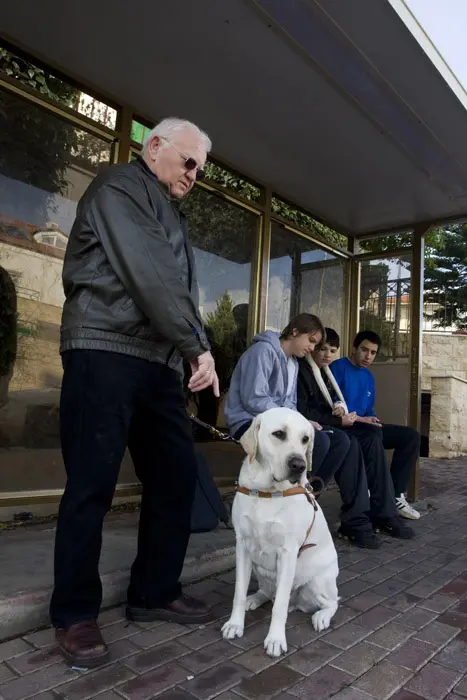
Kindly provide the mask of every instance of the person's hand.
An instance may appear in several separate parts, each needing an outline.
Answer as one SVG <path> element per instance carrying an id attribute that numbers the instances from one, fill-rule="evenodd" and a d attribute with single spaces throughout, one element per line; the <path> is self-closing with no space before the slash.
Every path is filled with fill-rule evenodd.
<path id="1" fill-rule="evenodd" d="M 312 426 L 313 426 L 315 430 L 321 431 L 322 430 L 322 426 L 318 423 L 314 421 L 311 420 L 310 422 Z"/>
<path id="2" fill-rule="evenodd" d="M 343 417 L 345 414 L 345 410 L 343 406 L 341 405 L 337 405 L 333 408 L 332 415 L 338 417 Z"/>
<path id="3" fill-rule="evenodd" d="M 373 416 L 364 416 L 362 417 L 358 416 L 356 420 L 359 422 L 373 425 L 377 425 L 381 427 L 381 423 L 379 419 L 377 417 Z"/>
<path id="4" fill-rule="evenodd" d="M 342 416 L 342 426 L 345 427 L 352 427 L 357 419 L 357 415 L 355 412 L 351 412 L 353 413 L 346 414 Z"/>
<path id="5" fill-rule="evenodd" d="M 219 389 L 219 382 L 215 367 L 214 359 L 209 351 L 202 354 L 195 359 L 190 361 L 192 375 L 188 384 L 188 389 L 193 392 L 198 392 L 212 385 L 212 387 L 215 398 L 219 398 L 220 394 Z"/>

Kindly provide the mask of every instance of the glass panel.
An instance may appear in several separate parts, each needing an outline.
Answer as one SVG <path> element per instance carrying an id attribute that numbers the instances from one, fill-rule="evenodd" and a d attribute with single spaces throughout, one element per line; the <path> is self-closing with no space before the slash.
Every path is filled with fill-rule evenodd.
<path id="1" fill-rule="evenodd" d="M 14 54 L 0 46 L 0 68 L 9 76 L 24 85 L 37 91 L 46 97 L 76 111 L 94 121 L 111 129 L 115 129 L 117 120 L 117 110 L 109 105 L 98 100 L 34 64 Z"/>
<path id="2" fill-rule="evenodd" d="M 330 244 L 344 248 L 347 248 L 347 237 L 338 233 L 329 227 L 319 222 L 307 213 L 297 208 L 290 205 L 277 197 L 273 197 L 271 202 L 272 210 L 277 216 L 297 226 L 306 231 L 309 231 L 311 235 L 317 235 Z"/>
<path id="3" fill-rule="evenodd" d="M 341 335 L 343 331 L 344 321 L 345 262 L 329 253 L 318 248 L 311 242 L 303 237 L 285 230 L 277 223 L 272 224 L 269 272 L 267 316 L 267 329 L 281 331 L 293 316 L 301 312 L 313 313 L 319 316 L 325 325 L 332 327 Z"/>
<path id="4" fill-rule="evenodd" d="M 222 399 L 220 403 L 215 400 L 211 390 L 207 390 L 190 399 L 192 409 L 196 411 L 201 419 L 211 424 L 224 425 L 222 407 L 235 363 L 246 348 L 248 318 L 250 298 L 251 268 L 258 229 L 259 217 L 226 201 L 221 197 L 210 193 L 200 187 L 195 187 L 182 206 L 188 218 L 190 239 L 194 247 L 200 296 L 200 308 L 212 346 L 220 381 Z M 201 439 L 208 437 L 205 431 L 197 430 L 197 436 Z"/>
<path id="5" fill-rule="evenodd" d="M 142 145 L 144 142 L 148 134 L 150 133 L 151 129 L 143 124 L 136 120 L 133 120 L 131 130 L 131 139 L 136 142 Z"/>
<path id="6" fill-rule="evenodd" d="M 58 401 L 62 372 L 59 351 L 59 332 L 63 299 L 61 274 L 67 239 L 74 219 L 78 200 L 94 177 L 110 160 L 110 144 L 7 92 L 0 92 L 0 458 L 1 490 L 14 490 L 62 487 L 64 478 L 59 449 L 58 416 Z"/>
<path id="7" fill-rule="evenodd" d="M 376 360 L 380 362 L 408 357 L 409 351 L 410 317 L 410 271 L 411 255 L 409 254 L 396 258 L 377 259 L 360 263 L 361 276 L 360 297 L 360 313 L 359 326 L 360 330 L 374 330 L 381 336 L 382 346 Z"/>

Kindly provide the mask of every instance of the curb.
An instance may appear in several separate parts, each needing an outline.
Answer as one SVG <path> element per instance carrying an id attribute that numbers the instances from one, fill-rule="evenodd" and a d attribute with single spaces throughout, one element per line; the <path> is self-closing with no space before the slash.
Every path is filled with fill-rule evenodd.
<path id="1" fill-rule="evenodd" d="M 52 588 L 48 587 L 29 592 L 20 592 L 15 596 L 0 598 L 0 642 L 50 625 L 48 610 Z M 235 565 L 235 546 L 229 546 L 198 556 L 187 556 L 181 576 L 182 583 L 191 583 L 232 569 Z M 126 602 L 126 592 L 129 580 L 129 567 L 107 573 L 102 575 L 103 593 L 102 609 L 116 606 Z"/>

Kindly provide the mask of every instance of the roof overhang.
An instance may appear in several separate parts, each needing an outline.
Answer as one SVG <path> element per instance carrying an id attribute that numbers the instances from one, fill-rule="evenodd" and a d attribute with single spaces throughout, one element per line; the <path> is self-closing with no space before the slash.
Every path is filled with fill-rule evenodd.
<path id="1" fill-rule="evenodd" d="M 175 114 L 194 120 L 212 136 L 216 156 L 344 232 L 359 234 L 467 215 L 467 113 L 459 98 L 387 0 L 171 0 L 149 3 L 144 0 L 82 0 L 78 3 L 64 3 L 60 0 L 16 0 L 2 5 L 2 32 L 5 37 L 119 102 L 132 105 L 141 115 L 155 119 Z"/>

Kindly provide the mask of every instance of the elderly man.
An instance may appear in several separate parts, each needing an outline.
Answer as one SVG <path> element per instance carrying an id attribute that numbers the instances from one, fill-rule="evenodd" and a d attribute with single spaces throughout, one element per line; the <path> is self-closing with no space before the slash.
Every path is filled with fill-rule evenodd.
<path id="1" fill-rule="evenodd" d="M 127 619 L 147 622 L 161 619 L 181 623 L 200 623 L 210 618 L 210 611 L 203 603 L 183 595 L 179 582 L 190 533 L 190 516 L 197 470 L 190 423 L 185 406 L 181 374 L 182 358 L 191 364 L 190 390 L 198 391 L 210 386 L 218 397 L 218 381 L 198 307 L 197 285 L 192 249 L 187 237 L 187 224 L 178 202 L 201 176 L 211 143 L 207 135 L 192 123 L 172 117 L 161 122 L 149 133 L 141 159 L 110 168 L 92 183 L 80 201 L 68 244 L 63 271 L 65 297 L 61 333 L 61 349 L 64 371 L 60 409 L 62 450 L 68 482 L 59 509 L 55 548 L 55 583 L 50 612 L 61 652 L 71 664 L 90 667 L 107 661 L 108 652 L 97 623 L 103 593 L 98 570 L 104 516 L 110 507 L 124 453 L 127 445 L 143 488 L 137 554 L 131 570 L 127 609 Z"/>

